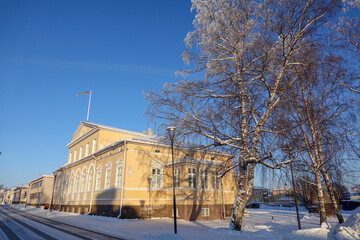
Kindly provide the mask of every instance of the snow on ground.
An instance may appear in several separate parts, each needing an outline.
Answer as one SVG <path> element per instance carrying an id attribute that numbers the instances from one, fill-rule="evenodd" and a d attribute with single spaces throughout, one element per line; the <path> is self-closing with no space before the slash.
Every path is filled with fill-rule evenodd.
<path id="1" fill-rule="evenodd" d="M 336 231 L 336 235 L 338 240 L 356 240 L 360 239 L 360 207 L 357 208 L 357 209 L 353 211 L 353 214 L 349 216 L 345 222 L 340 226 L 339 225 L 337 230 Z"/>
<path id="2" fill-rule="evenodd" d="M 9 205 L 20 210 L 73 225 L 83 227 L 129 239 L 137 239 L 141 240 L 145 239 L 154 240 L 170 239 L 178 240 L 195 239 L 218 240 L 219 238 L 230 239 L 249 239 L 253 240 L 262 239 L 307 239 L 311 240 L 330 239 L 350 240 L 359 239 L 360 227 L 360 209 L 353 211 L 343 211 L 344 218 L 348 220 L 340 226 L 335 218 L 328 218 L 329 228 L 320 228 L 319 223 L 319 216 L 315 214 L 309 214 L 305 208 L 300 207 L 300 214 L 302 230 L 298 230 L 296 214 L 295 208 L 279 207 L 270 207 L 262 205 L 260 209 L 247 209 L 247 213 L 243 220 L 243 228 L 241 232 L 233 231 L 228 230 L 229 223 L 229 219 L 224 220 L 204 221 L 188 221 L 178 220 L 178 235 L 173 234 L 173 219 L 146 219 L 120 220 L 115 218 L 83 215 L 78 214 L 44 210 L 37 208 L 21 205 Z"/>

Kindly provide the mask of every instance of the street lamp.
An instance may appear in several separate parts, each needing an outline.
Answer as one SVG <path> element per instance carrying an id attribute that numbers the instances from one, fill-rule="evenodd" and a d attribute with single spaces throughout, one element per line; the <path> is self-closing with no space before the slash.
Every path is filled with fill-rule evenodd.
<path id="1" fill-rule="evenodd" d="M 172 168 L 173 186 L 173 206 L 174 224 L 174 233 L 177 234 L 177 230 L 176 215 L 176 204 L 175 191 L 175 187 L 174 170 L 174 159 L 173 144 L 175 136 L 176 127 L 172 126 L 168 126 L 170 127 L 167 127 L 167 131 L 169 135 L 171 142 L 172 160 Z"/>

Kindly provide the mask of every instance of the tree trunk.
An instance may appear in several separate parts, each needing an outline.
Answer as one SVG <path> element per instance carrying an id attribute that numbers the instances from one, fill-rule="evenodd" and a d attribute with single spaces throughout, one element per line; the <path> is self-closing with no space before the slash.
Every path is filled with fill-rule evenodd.
<path id="1" fill-rule="evenodd" d="M 239 189 L 237 193 L 237 195 L 234 204 L 232 208 L 232 212 L 231 217 L 229 228 L 232 230 L 234 230 L 241 231 L 243 215 L 244 215 L 245 205 L 246 203 L 244 191 L 241 189 Z"/>
<path id="2" fill-rule="evenodd" d="M 327 219 L 325 207 L 325 203 L 322 186 L 321 184 L 320 171 L 315 171 L 315 176 L 317 189 L 318 199 L 319 208 L 320 218 L 320 225 L 322 228 L 326 228 L 327 226 Z"/>
<path id="3" fill-rule="evenodd" d="M 343 223 L 344 221 L 344 219 L 341 212 L 336 199 L 335 198 L 334 190 L 333 189 L 331 185 L 329 177 L 324 167 L 322 167 L 321 170 L 321 172 L 325 181 L 325 182 L 331 202 L 333 206 L 336 213 L 337 218 L 339 223 Z"/>

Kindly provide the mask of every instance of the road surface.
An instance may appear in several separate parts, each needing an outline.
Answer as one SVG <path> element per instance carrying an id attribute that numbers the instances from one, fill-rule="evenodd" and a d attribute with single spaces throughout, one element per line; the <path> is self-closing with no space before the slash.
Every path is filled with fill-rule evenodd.
<path id="1" fill-rule="evenodd" d="M 68 224 L 27 213 L 17 210 L 5 205 L 0 205 L 0 239 L 8 240 L 38 240 L 42 239 L 51 240 L 76 240 L 81 239 L 88 240 L 92 239 L 111 240 L 120 240 L 125 238 L 121 238 L 98 232 L 88 229 L 72 226 Z"/>

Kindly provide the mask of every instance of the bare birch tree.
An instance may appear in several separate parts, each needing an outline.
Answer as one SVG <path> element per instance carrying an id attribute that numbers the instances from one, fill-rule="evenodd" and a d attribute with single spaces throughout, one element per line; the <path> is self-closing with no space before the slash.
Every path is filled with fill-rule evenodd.
<path id="1" fill-rule="evenodd" d="M 297 76 L 287 74 L 308 63 L 298 60 L 298 55 L 305 49 L 318 43 L 314 35 L 338 6 L 339 1 L 335 0 L 326 1 L 304 0 L 295 1 L 289 0 L 267 1 L 225 0 L 192 0 L 192 10 L 196 11 L 194 30 L 188 34 L 185 40 L 187 48 L 183 55 L 184 62 L 192 64 L 192 70 L 179 72 L 186 77 L 192 72 L 196 76 L 204 75 L 200 79 L 186 80 L 171 84 L 166 84 L 160 93 L 146 93 L 150 106 L 147 112 L 155 118 L 176 125 L 184 137 L 194 137 L 201 140 L 203 147 L 220 147 L 233 153 L 236 157 L 233 163 L 239 173 L 238 190 L 232 211 L 230 229 L 241 230 L 243 216 L 245 205 L 251 195 L 256 165 L 261 164 L 274 169 L 287 162 L 275 161 L 271 156 L 272 143 L 280 132 L 273 131 L 267 122 L 287 89 L 297 80 Z"/>

